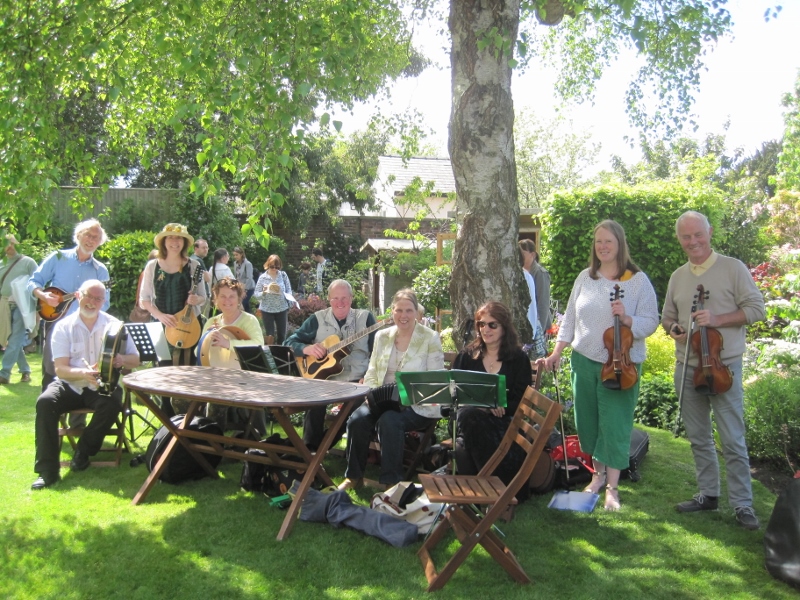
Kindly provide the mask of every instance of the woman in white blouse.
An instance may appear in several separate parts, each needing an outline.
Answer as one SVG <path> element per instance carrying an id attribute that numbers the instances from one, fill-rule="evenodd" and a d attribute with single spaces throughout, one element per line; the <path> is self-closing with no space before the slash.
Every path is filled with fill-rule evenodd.
<path id="1" fill-rule="evenodd" d="M 381 446 L 381 461 L 380 484 L 387 487 L 398 483 L 404 475 L 402 463 L 405 439 L 405 432 L 424 429 L 441 417 L 439 405 L 409 407 L 399 411 L 388 410 L 378 417 L 374 415 L 366 402 L 349 417 L 347 425 L 347 467 L 344 480 L 339 489 L 361 488 L 366 467 L 370 440 L 373 430 L 377 430 Z M 418 323 L 418 302 L 414 290 L 404 289 L 394 294 L 392 305 L 392 317 L 394 325 L 377 333 L 368 369 L 363 382 L 372 388 L 395 383 L 395 372 L 400 371 L 424 371 L 444 369 L 444 358 L 440 340 L 437 332 Z"/>
<path id="2" fill-rule="evenodd" d="M 211 270 L 211 284 L 212 288 L 219 281 L 227 277 L 235 278 L 233 273 L 228 265 L 230 259 L 228 251 L 224 248 L 219 248 L 214 252 L 213 259 L 213 264 Z"/>
<path id="3" fill-rule="evenodd" d="M 267 336 L 273 336 L 275 344 L 281 345 L 285 341 L 288 320 L 289 302 L 286 296 L 292 296 L 292 291 L 289 279 L 286 273 L 281 270 L 282 264 L 279 255 L 270 255 L 264 265 L 265 270 L 261 275 L 256 283 L 254 295 L 258 302 Z"/>
<path id="4" fill-rule="evenodd" d="M 641 364 L 645 359 L 645 339 L 656 330 L 659 320 L 655 291 L 649 279 L 631 260 L 623 228 L 613 220 L 606 220 L 595 226 L 593 247 L 590 254 L 590 266 L 579 274 L 574 284 L 553 353 L 541 361 L 549 371 L 558 368 L 563 350 L 570 345 L 573 349 L 571 357 L 572 381 L 576 425 L 582 450 L 592 455 L 595 472 L 591 482 L 585 491 L 597 494 L 605 487 L 605 509 L 615 511 L 621 507 L 617 488 L 621 470 L 629 466 L 630 437 L 633 425 L 633 415 L 639 392 L 639 381 L 627 390 L 608 390 L 601 382 L 601 368 L 609 357 L 602 338 L 606 329 L 613 326 L 616 315 L 622 325 L 630 327 L 633 339 L 629 357 L 641 374 Z M 615 284 L 619 285 L 623 293 L 621 298 L 612 301 Z"/>

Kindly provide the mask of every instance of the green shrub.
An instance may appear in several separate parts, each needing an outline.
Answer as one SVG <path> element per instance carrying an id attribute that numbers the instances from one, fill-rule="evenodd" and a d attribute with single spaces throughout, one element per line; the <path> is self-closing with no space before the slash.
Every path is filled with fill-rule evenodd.
<path id="1" fill-rule="evenodd" d="M 686 210 L 693 209 L 704 213 L 715 226 L 714 233 L 715 244 L 723 243 L 730 233 L 719 225 L 726 208 L 725 199 L 720 191 L 711 187 L 695 188 L 680 183 L 660 181 L 636 186 L 611 185 L 558 192 L 548 201 L 541 216 L 543 250 L 542 261 L 549 271 L 552 279 L 552 296 L 566 303 L 576 277 L 588 264 L 593 228 L 603 219 L 612 218 L 624 228 L 633 261 L 649 276 L 659 298 L 663 300 L 669 278 L 674 270 L 687 260 L 675 237 L 675 223 L 678 216 Z"/>
<path id="2" fill-rule="evenodd" d="M 784 465 L 791 463 L 797 468 L 800 464 L 800 377 L 777 371 L 767 371 L 745 384 L 745 393 L 744 408 L 747 443 L 751 456 Z"/>
<path id="3" fill-rule="evenodd" d="M 109 270 L 111 282 L 111 304 L 109 312 L 122 320 L 126 320 L 135 302 L 139 275 L 146 264 L 148 255 L 153 248 L 154 232 L 135 231 L 117 236 L 99 247 L 95 253 L 98 260 L 104 262 Z"/>
<path id="4" fill-rule="evenodd" d="M 663 328 L 659 326 L 654 334 L 647 338 L 646 343 L 646 359 L 642 366 L 642 374 L 666 374 L 671 376 L 675 367 L 675 341 L 667 335 Z"/>
<path id="5" fill-rule="evenodd" d="M 429 267 L 421 272 L 413 281 L 413 287 L 420 302 L 429 310 L 433 311 L 434 309 L 447 310 L 451 309 L 449 286 L 451 275 L 451 266 L 447 264 Z"/>
<path id="6" fill-rule="evenodd" d="M 296 328 L 300 327 L 307 318 L 319 310 L 323 310 L 328 307 L 328 303 L 315 295 L 308 297 L 310 298 L 298 300 L 300 308 L 292 307 L 288 313 L 288 320 L 289 324 Z"/>
<path id="7" fill-rule="evenodd" d="M 678 400 L 675 392 L 672 372 L 666 373 L 646 373 L 641 378 L 638 401 L 634 413 L 634 421 L 643 425 L 671 431 L 674 431 L 676 421 L 678 414 Z"/>
<path id="8" fill-rule="evenodd" d="M 775 370 L 791 374 L 795 377 L 800 377 L 800 344 L 797 344 L 775 339 L 764 339 L 748 344 L 744 359 L 744 377 L 745 381 L 761 375 L 765 372 Z"/>

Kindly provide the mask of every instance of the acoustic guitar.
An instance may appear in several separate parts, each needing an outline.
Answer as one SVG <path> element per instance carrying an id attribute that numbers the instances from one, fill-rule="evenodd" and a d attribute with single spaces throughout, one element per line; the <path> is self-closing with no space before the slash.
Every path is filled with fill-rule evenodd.
<path id="1" fill-rule="evenodd" d="M 109 396 L 114 392 L 118 385 L 121 369 L 113 367 L 113 362 L 115 357 L 123 346 L 127 341 L 127 330 L 122 322 L 112 322 L 106 331 L 104 337 L 102 354 L 98 362 L 99 368 L 99 393 Z"/>
<path id="2" fill-rule="evenodd" d="M 350 354 L 347 346 L 377 330 L 393 323 L 392 319 L 385 319 L 341 341 L 338 336 L 332 335 L 319 343 L 326 348 L 326 356 L 320 360 L 312 356 L 302 355 L 295 359 L 299 371 L 302 377 L 312 379 L 327 379 L 343 371 L 342 360 Z"/>
<path id="3" fill-rule="evenodd" d="M 165 335 L 167 340 L 173 347 L 181 349 L 194 347 L 200 338 L 202 330 L 199 320 L 196 317 L 192 306 L 187 303 L 184 309 L 174 315 L 178 324 L 174 327 L 165 327 Z M 203 276 L 203 270 L 196 265 L 193 277 L 192 288 L 189 295 L 195 294 L 198 286 Z"/>
<path id="4" fill-rule="evenodd" d="M 48 292 L 54 295 L 58 298 L 58 305 L 54 307 L 38 299 L 38 313 L 42 319 L 48 322 L 54 322 L 61 318 L 68 310 L 71 304 L 75 299 L 74 293 L 68 293 L 57 287 L 47 287 L 42 291 Z"/>

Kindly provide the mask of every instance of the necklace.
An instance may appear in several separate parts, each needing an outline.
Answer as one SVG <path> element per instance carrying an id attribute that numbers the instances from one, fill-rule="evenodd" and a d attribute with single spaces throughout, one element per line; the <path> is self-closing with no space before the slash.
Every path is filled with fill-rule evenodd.
<path id="1" fill-rule="evenodd" d="M 495 373 L 499 371 L 501 366 L 502 362 L 497 360 L 497 358 L 491 359 L 486 355 L 483 360 L 483 363 L 487 373 Z"/>

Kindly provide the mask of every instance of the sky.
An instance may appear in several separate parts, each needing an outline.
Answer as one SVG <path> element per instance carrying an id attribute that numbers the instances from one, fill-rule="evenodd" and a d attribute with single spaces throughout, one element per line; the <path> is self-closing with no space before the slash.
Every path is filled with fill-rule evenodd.
<path id="1" fill-rule="evenodd" d="M 800 66 L 800 0 L 731 0 L 727 6 L 733 19 L 732 35 L 718 42 L 712 53 L 704 59 L 708 70 L 701 75 L 700 91 L 693 111 L 700 127 L 697 133 L 687 132 L 690 137 L 701 139 L 706 133 L 723 134 L 726 121 L 730 122 L 726 136 L 729 153 L 740 147 L 747 156 L 760 149 L 762 142 L 781 138 L 784 130 L 782 96 L 793 90 Z M 635 67 L 634 60 L 616 62 L 598 83 L 594 106 L 587 104 L 561 108 L 561 113 L 572 121 L 574 132 L 586 131 L 591 134 L 591 141 L 602 145 L 596 169 L 610 168 L 611 155 L 619 155 L 627 162 L 635 162 L 640 156 L 638 149 L 631 149 L 624 139 L 626 135 L 636 137 L 636 131 L 630 127 L 624 109 L 624 94 Z M 391 98 L 380 100 L 382 108 L 398 113 L 415 108 L 424 116 L 425 124 L 436 132 L 427 140 L 440 156 L 447 156 L 447 128 L 450 112 L 450 85 L 449 60 L 445 47 L 450 42 L 435 36 L 433 27 L 428 31 L 422 31 L 418 40 L 426 52 L 440 67 L 430 67 L 418 78 L 396 82 L 390 89 Z M 542 120 L 555 117 L 557 103 L 552 94 L 555 72 L 530 66 L 524 73 L 515 73 L 512 82 L 512 93 L 516 110 L 529 109 Z M 376 109 L 376 102 L 358 105 L 351 114 L 339 112 L 333 117 L 343 122 L 342 132 L 346 135 L 364 127 Z M 779 3 L 784 7 L 778 17 L 767 22 L 763 18 L 765 11 Z"/>

